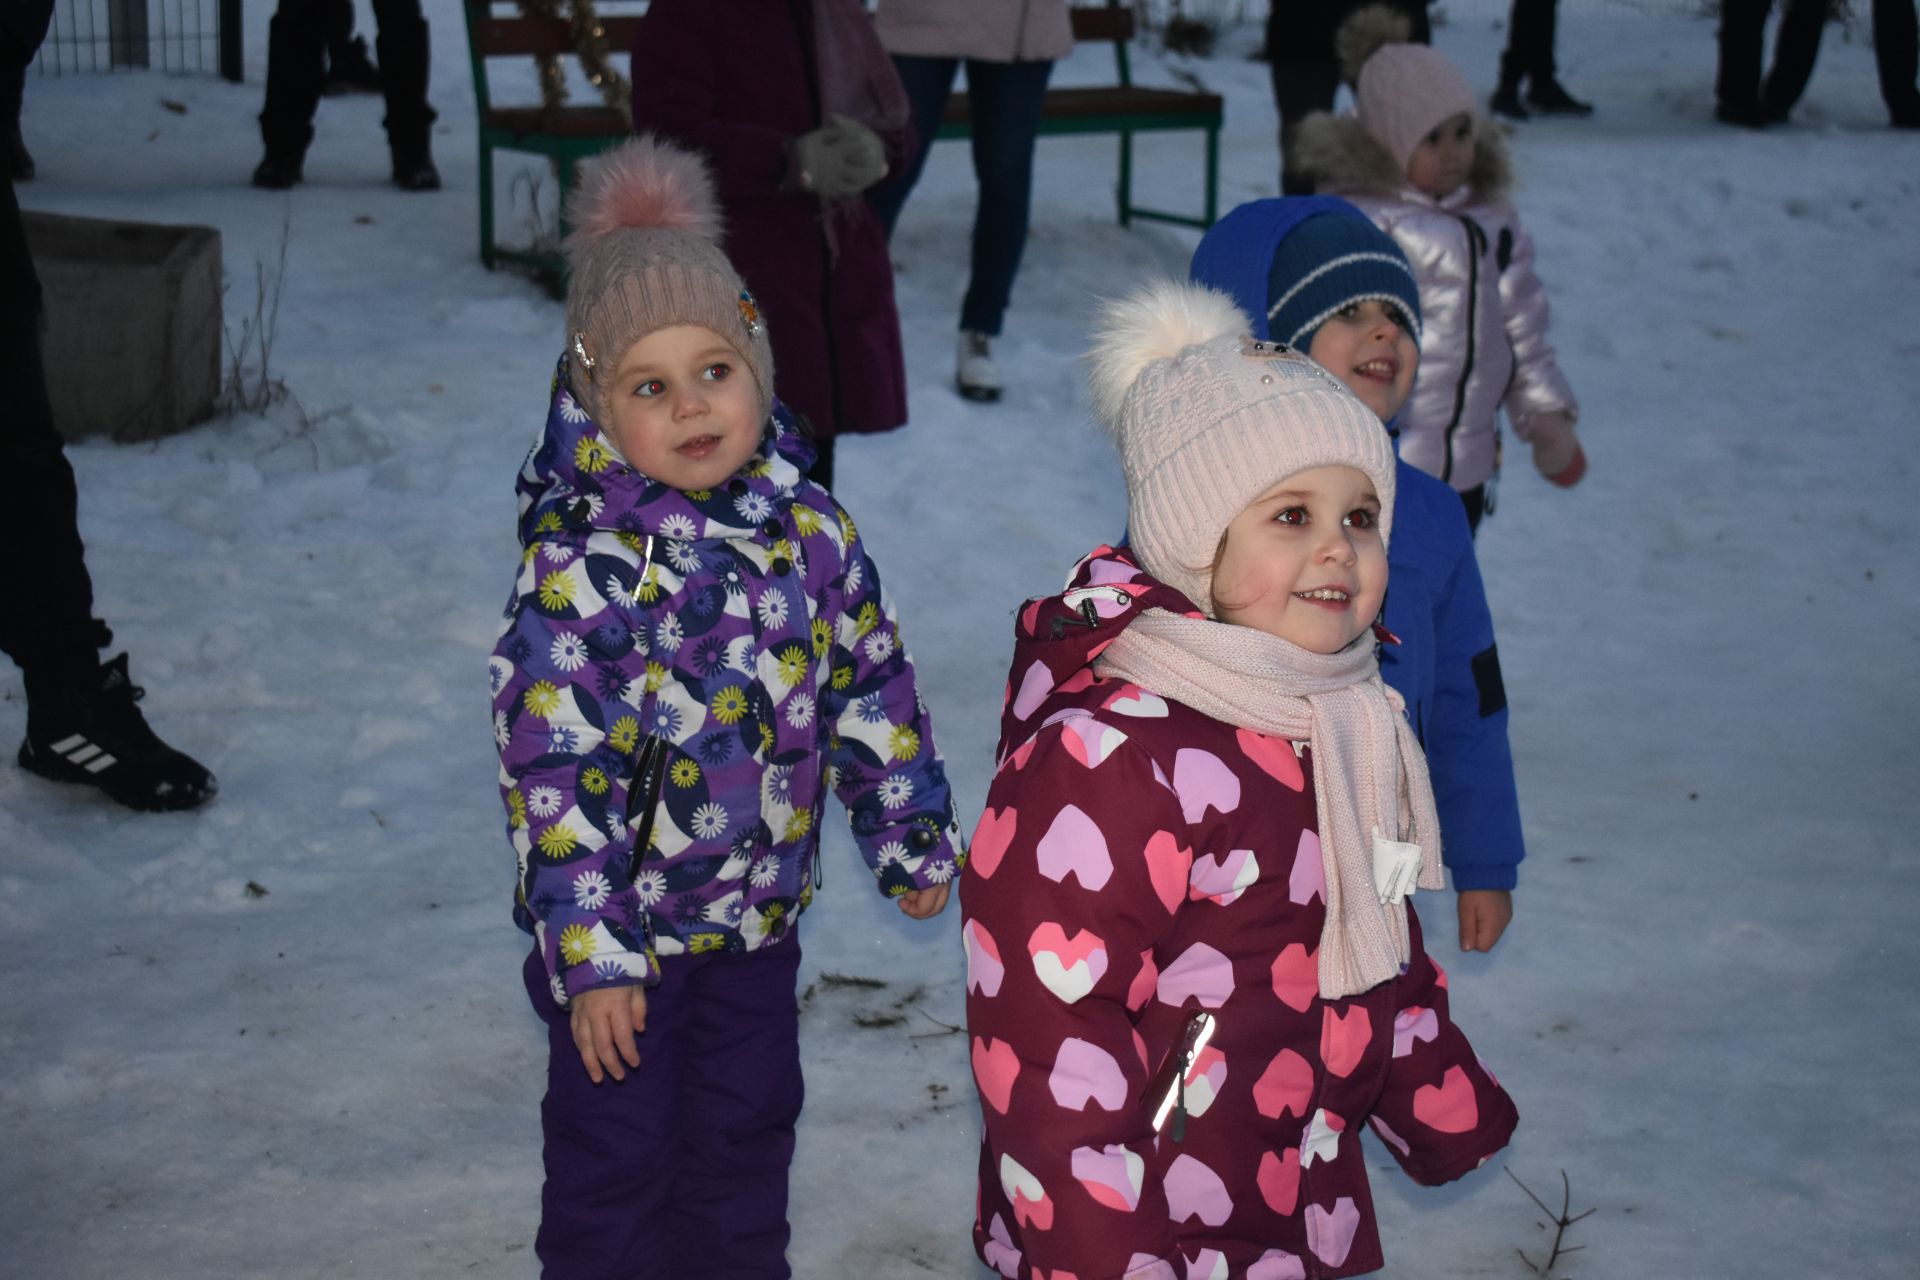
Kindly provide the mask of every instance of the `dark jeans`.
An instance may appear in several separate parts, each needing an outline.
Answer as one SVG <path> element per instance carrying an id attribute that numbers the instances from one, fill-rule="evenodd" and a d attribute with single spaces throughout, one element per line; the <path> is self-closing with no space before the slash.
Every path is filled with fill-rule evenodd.
<path id="1" fill-rule="evenodd" d="M 758 952 L 666 956 L 661 984 L 649 990 L 645 1031 L 639 1038 L 641 1065 L 622 1080 L 592 1084 L 571 1037 L 568 1013 L 553 1001 L 539 953 L 530 954 L 522 972 L 527 991 L 549 1031 L 548 1087 L 541 1110 L 546 1175 L 536 1247 L 545 1280 L 679 1280 L 704 1275 L 739 1280 L 787 1280 L 788 1178 L 803 1095 L 796 996 L 800 941 L 794 936 Z"/>
<path id="2" fill-rule="evenodd" d="M 972 238 L 970 279 L 958 327 L 991 335 L 999 335 L 1029 227 L 1034 148 L 1043 97 L 1053 64 L 1047 61 L 1000 63 L 969 60 L 965 64 L 972 119 L 972 158 L 979 189 Z M 907 199 L 922 172 L 953 84 L 960 59 L 895 56 L 894 61 L 912 107 L 919 148 L 897 176 L 870 191 L 869 198 L 889 236 Z"/>
<path id="3" fill-rule="evenodd" d="M 39 330 L 41 291 L 28 249 L 11 177 L 0 171 L 0 326 L 0 387 L 5 387 L 6 404 L 0 411 L 0 474 L 6 477 L 7 498 L 0 502 L 0 538 L 11 551 L 0 563 L 0 648 L 23 669 L 30 704 L 38 687 L 97 684 L 100 648 L 111 642 L 111 632 L 93 614 L 93 592 L 77 522 L 76 480 L 54 425 L 46 387 Z"/>

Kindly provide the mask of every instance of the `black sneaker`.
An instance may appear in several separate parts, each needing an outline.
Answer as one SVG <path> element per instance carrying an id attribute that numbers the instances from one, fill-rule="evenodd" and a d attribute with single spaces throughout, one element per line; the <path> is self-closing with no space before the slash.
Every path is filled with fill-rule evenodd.
<path id="1" fill-rule="evenodd" d="M 1580 117 L 1591 116 L 1594 110 L 1591 104 L 1575 99 L 1553 76 L 1543 79 L 1537 77 L 1530 81 L 1525 103 L 1533 111 L 1541 114 Z"/>
<path id="2" fill-rule="evenodd" d="M 45 691 L 29 708 L 29 731 L 17 754 L 20 766 L 51 780 L 95 786 L 116 802 L 133 809 L 150 812 L 181 810 L 197 806 L 217 794 L 217 781 L 205 767 L 157 738 L 136 705 L 146 691 L 130 682 L 127 655 L 121 654 L 102 665 L 97 688 Z"/>

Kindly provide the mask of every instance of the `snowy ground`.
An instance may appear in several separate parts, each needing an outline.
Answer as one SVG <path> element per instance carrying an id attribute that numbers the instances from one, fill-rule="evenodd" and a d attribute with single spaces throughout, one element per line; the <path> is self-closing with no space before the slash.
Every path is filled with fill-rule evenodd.
<path id="1" fill-rule="evenodd" d="M 0 1219 L 9 1276 L 518 1277 L 533 1275 L 543 1046 L 520 992 L 482 670 L 513 563 L 511 475 L 541 416 L 561 311 L 535 288 L 477 263 L 471 99 L 457 6 L 432 0 L 443 194 L 404 196 L 387 187 L 377 101 L 326 101 L 304 185 L 286 198 L 249 189 L 268 5 L 249 8 L 249 85 L 139 75 L 32 79 L 25 123 L 42 175 L 20 193 L 29 208 L 218 226 L 237 319 L 292 220 L 274 366 L 298 399 L 266 418 L 213 424 L 155 446 L 73 448 L 99 605 L 130 649 L 155 723 L 218 770 L 224 794 L 200 814 L 140 818 L 0 766 Z M 1885 130 L 1868 50 L 1833 33 L 1797 124 L 1761 136 L 1709 124 L 1713 29 L 1704 19 L 1569 5 L 1560 42 L 1566 81 L 1602 106 L 1591 122 L 1527 125 L 1516 145 L 1565 365 L 1584 401 L 1591 479 L 1562 494 L 1515 467 L 1479 543 L 1505 660 L 1530 846 L 1514 926 L 1495 956 L 1453 963 L 1455 1010 L 1519 1100 L 1525 1121 L 1506 1164 L 1544 1195 L 1566 1174 L 1583 1221 L 1554 1277 L 1915 1277 L 1917 858 L 1920 546 L 1911 521 L 1920 348 L 1920 142 Z M 842 446 L 840 483 L 897 595 L 951 771 L 971 816 L 984 796 L 1014 607 L 1123 522 L 1118 472 L 1087 425 L 1076 357 L 1093 297 L 1186 262 L 1190 232 L 1111 224 L 1112 140 L 1043 141 L 1033 237 L 1003 350 L 1013 389 L 999 408 L 965 406 L 946 389 L 971 193 L 963 147 L 942 146 L 897 238 L 916 418 L 907 431 Z M 810 1094 L 796 1170 L 798 1276 L 969 1277 L 975 1118 L 965 1062 L 956 915 L 915 927 L 871 893 L 843 835 L 807 930 L 807 971 L 883 978 L 877 993 L 816 987 L 804 1013 Z M 1393 1277 L 1526 1277 L 1549 1232 L 1516 1185 L 1495 1168 L 1441 1193 L 1376 1179 Z M 1246 30 L 1196 73 L 1229 97 L 1223 202 L 1274 193 L 1271 103 Z M 1489 84 L 1501 37 L 1477 8 L 1460 7 L 1438 42 Z M 1147 183 L 1168 203 L 1192 202 L 1199 159 L 1184 140 L 1145 145 Z M 22 733 L 21 687 L 0 668 L 0 740 Z M 1062 80 L 1108 74 L 1098 48 L 1061 71 Z M 852 1017 L 896 1008 L 905 1023 L 866 1031 Z M 1451 901 L 1424 908 L 1444 943 Z"/>

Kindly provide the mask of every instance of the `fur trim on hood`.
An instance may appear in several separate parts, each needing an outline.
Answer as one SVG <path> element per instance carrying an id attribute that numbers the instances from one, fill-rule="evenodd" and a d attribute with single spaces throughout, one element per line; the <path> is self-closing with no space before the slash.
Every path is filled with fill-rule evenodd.
<path id="1" fill-rule="evenodd" d="M 1393 198 L 1407 188 L 1407 178 L 1387 150 L 1354 116 L 1315 112 L 1302 121 L 1293 140 L 1287 167 L 1319 192 Z M 1467 182 L 1474 203 L 1491 203 L 1508 200 L 1515 183 L 1505 128 L 1483 117 L 1477 117 L 1476 155 Z"/>

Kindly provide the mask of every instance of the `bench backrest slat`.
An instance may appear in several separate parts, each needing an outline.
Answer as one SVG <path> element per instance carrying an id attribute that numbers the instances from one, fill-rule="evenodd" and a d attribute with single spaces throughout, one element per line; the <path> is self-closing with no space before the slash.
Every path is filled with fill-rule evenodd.
<path id="1" fill-rule="evenodd" d="M 1069 11 L 1075 41 L 1115 40 L 1130 41 L 1135 34 L 1134 13 L 1130 7 L 1096 7 L 1074 6 Z"/>

